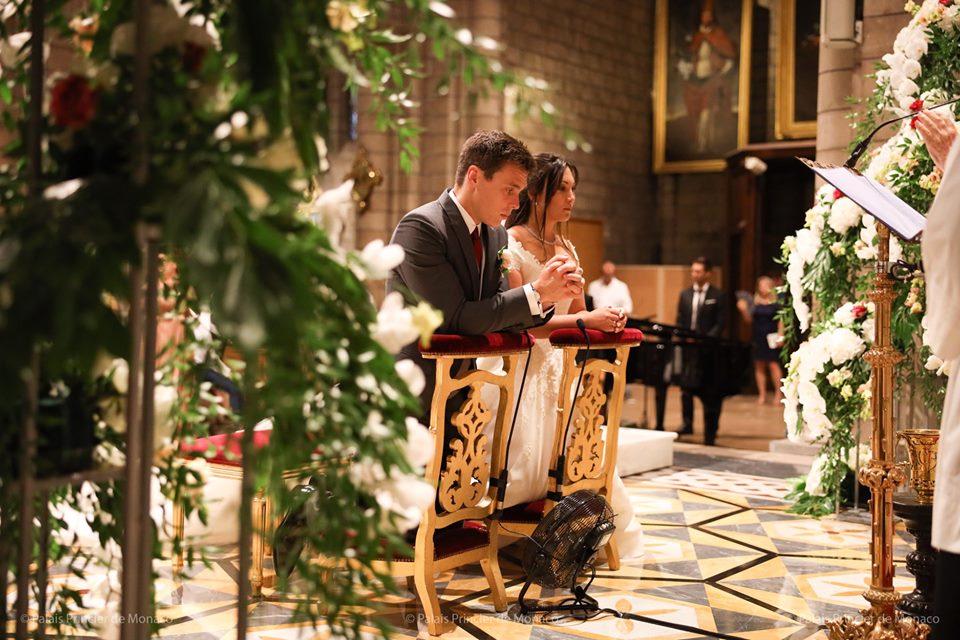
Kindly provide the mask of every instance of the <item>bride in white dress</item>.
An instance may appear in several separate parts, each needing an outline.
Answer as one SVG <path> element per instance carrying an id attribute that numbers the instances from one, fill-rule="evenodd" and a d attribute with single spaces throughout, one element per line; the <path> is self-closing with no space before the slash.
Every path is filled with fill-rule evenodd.
<path id="1" fill-rule="evenodd" d="M 554 329 L 576 327 L 577 319 L 582 319 L 588 328 L 609 332 L 623 331 L 626 318 L 623 309 L 610 307 L 587 311 L 582 293 L 578 298 L 563 301 L 555 306 L 553 317 L 543 326 L 530 330 L 537 340 L 532 350 L 528 376 L 519 408 L 509 456 L 509 481 L 505 499 L 505 507 L 545 498 L 548 485 L 547 478 L 555 434 L 557 401 L 562 367 L 562 352 L 549 344 L 548 336 Z M 577 168 L 557 155 L 542 153 L 536 156 L 536 167 L 528 179 L 527 189 L 520 195 L 520 206 L 507 220 L 509 243 L 503 254 L 503 262 L 511 289 L 536 281 L 547 262 L 556 255 L 565 255 L 579 262 L 574 245 L 560 232 L 560 225 L 571 218 L 578 178 Z M 621 479 L 617 474 L 609 500 L 615 513 L 616 539 L 622 560 L 642 556 L 642 531 Z M 500 363 L 498 359 L 477 362 L 481 368 L 491 369 Z M 517 370 L 522 372 L 525 364 L 521 361 Z"/>

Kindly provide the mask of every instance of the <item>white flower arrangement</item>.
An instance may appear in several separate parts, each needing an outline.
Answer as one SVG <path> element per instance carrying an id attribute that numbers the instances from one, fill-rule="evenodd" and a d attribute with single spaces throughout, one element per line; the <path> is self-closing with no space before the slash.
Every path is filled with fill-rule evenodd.
<path id="1" fill-rule="evenodd" d="M 815 335 L 801 344 L 792 355 L 782 387 L 784 395 L 784 417 L 789 438 L 793 441 L 808 443 L 818 442 L 829 436 L 835 425 L 830 415 L 851 415 L 851 411 L 837 412 L 836 403 L 857 405 L 856 415 L 862 414 L 866 407 L 861 397 L 854 398 L 851 386 L 862 384 L 870 375 L 859 357 L 865 350 L 868 342 L 862 335 L 861 328 L 870 314 L 867 305 L 849 303 L 842 306 L 829 321 L 813 328 Z M 850 388 L 849 392 L 843 392 L 846 387 Z"/>

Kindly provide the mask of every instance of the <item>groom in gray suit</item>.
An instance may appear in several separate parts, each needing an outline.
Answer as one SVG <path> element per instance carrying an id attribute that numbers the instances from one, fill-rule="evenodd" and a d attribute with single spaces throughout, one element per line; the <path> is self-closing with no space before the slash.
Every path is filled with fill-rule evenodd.
<path id="1" fill-rule="evenodd" d="M 501 223 L 519 204 L 519 194 L 526 187 L 528 174 L 534 167 L 533 158 L 523 143 L 501 131 L 478 131 L 464 143 L 459 157 L 454 188 L 445 190 L 436 201 L 428 203 L 406 214 L 398 224 L 391 241 L 404 247 L 405 260 L 392 271 L 387 283 L 387 291 L 398 291 L 410 300 L 423 299 L 443 313 L 443 322 L 436 333 L 472 335 L 505 330 L 518 330 L 542 324 L 548 320 L 555 302 L 580 295 L 584 282 L 581 271 L 575 263 L 560 257 L 549 260 L 537 281 L 509 290 L 499 265 L 499 251 L 507 245 L 507 233 Z M 420 398 L 424 413 L 428 414 L 435 382 L 435 362 L 421 358 L 418 345 L 415 341 L 401 350 L 398 359 L 412 359 L 424 372 L 427 384 Z"/>

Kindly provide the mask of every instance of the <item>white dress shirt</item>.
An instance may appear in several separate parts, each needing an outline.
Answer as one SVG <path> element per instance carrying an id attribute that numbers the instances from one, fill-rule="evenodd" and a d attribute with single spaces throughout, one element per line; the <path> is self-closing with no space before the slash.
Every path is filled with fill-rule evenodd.
<path id="1" fill-rule="evenodd" d="M 544 311 L 541 306 L 539 296 L 533 289 L 532 284 L 528 284 L 523 285 L 524 292 L 527 300 L 531 315 L 536 316 L 543 317 Z M 449 193 L 452 200 L 457 207 L 467 227 L 468 233 L 472 236 L 473 232 L 479 225 L 465 209 L 456 196 L 452 188 Z M 484 269 L 486 265 L 486 252 L 484 249 L 482 261 L 479 270 L 481 275 L 480 290 L 480 298 L 482 298 L 482 285 Z M 483 242 L 482 232 L 481 234 L 481 242 Z"/>
<path id="2" fill-rule="evenodd" d="M 609 284 L 604 283 L 602 278 L 593 281 L 589 286 L 587 291 L 593 300 L 593 305 L 595 309 L 610 307 L 616 308 L 621 307 L 627 315 L 633 313 L 633 301 L 627 284 L 613 276 Z"/>
<path id="3" fill-rule="evenodd" d="M 957 328 L 957 319 L 960 314 L 960 213 L 960 143 L 955 141 L 950 151 L 939 190 L 927 217 L 927 227 L 922 236 L 922 252 L 927 290 L 927 312 L 926 319 L 928 338 L 934 353 L 948 364 L 950 373 L 944 404 L 939 438 L 933 512 L 932 541 L 934 547 L 955 554 L 960 554 L 960 476 L 960 366 L 960 332 Z"/>

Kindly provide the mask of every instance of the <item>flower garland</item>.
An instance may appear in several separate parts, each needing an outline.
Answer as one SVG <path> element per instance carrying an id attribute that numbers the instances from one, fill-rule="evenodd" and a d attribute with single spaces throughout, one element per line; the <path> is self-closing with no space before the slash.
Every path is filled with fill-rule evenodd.
<path id="1" fill-rule="evenodd" d="M 57 41 L 62 70 L 45 78 L 40 196 L 30 194 L 26 144 L 17 142 L 3 151 L 10 160 L 0 167 L 0 349 L 6 365 L 0 371 L 0 488 L 4 488 L 2 547 L 16 548 L 18 505 L 7 503 L 15 476 L 16 441 L 35 354 L 39 354 L 44 404 L 56 400 L 78 410 L 69 418 L 90 427 L 100 443 L 94 459 L 101 465 L 124 461 L 125 362 L 132 342 L 128 320 L 132 268 L 141 262 L 136 230 L 145 222 L 159 230 L 162 249 L 180 269 L 168 320 L 181 324 L 179 338 L 163 348 L 157 391 L 157 437 L 150 464 L 155 478 L 150 522 L 154 558 L 168 555 L 167 500 L 205 518 L 202 491 L 206 463 L 176 456 L 177 443 L 209 435 L 214 424 L 230 429 L 270 423 L 273 435 L 263 449 L 246 451 L 257 484 L 281 513 L 293 505 L 283 472 L 297 468 L 301 482 L 313 482 L 325 500 L 302 534 L 306 544 L 323 557 L 352 559 L 334 581 L 323 563 L 298 562 L 298 584 L 310 596 L 296 601 L 296 614 L 325 622 L 334 636 L 359 637 L 373 627 L 387 637 L 390 625 L 371 611 L 372 600 L 396 587 L 374 568 L 380 560 L 410 553 L 402 531 L 414 526 L 433 493 L 419 478 L 432 436 L 414 419 L 424 375 L 410 362 L 394 362 L 399 346 L 430 336 L 441 320 L 425 303 L 409 309 L 394 295 L 376 309 L 366 287 L 404 259 L 402 249 L 374 242 L 360 251 L 345 251 L 334 228 L 352 208 L 352 185 L 342 185 L 305 204 L 300 194 L 326 163 L 324 140 L 330 71 L 341 70 L 351 91 L 367 86 L 378 125 L 400 138 L 400 164 L 408 166 L 416 152 L 409 94 L 422 74 L 421 48 L 444 61 L 443 69 L 469 68 L 470 75 L 502 87 L 513 79 L 464 42 L 467 31 L 450 25 L 451 9 L 441 2 L 407 4 L 396 17 L 390 3 L 375 0 L 263 3 L 161 1 L 150 4 L 146 42 L 150 60 L 148 126 L 139 127 L 133 97 L 133 2 L 113 0 L 88 6 L 54 3 L 45 17 L 47 35 Z M 64 582 L 48 601 L 49 635 L 83 621 L 77 609 L 106 610 L 100 620 L 114 620 L 116 560 L 124 526 L 122 489 L 117 482 L 100 482 L 61 488 L 50 494 L 52 549 L 48 560 L 79 573 L 93 555 L 108 568 L 104 587 L 83 595 Z M 17 136 L 27 130 L 30 33 L 6 33 L 29 23 L 31 4 L 0 0 L 0 123 Z M 238 349 L 243 362 L 223 363 L 245 399 L 238 416 L 201 377 L 225 342 Z M 151 161 L 144 180 L 131 146 L 144 134 Z M 82 526 L 99 539 L 94 548 L 79 548 L 70 534 Z M 209 311 L 218 329 L 216 337 L 196 319 Z"/>
<path id="2" fill-rule="evenodd" d="M 813 337 L 806 341 L 792 354 L 783 384 L 785 420 L 789 439 L 796 442 L 820 444 L 821 451 L 810 475 L 794 489 L 794 497 L 799 499 L 793 508 L 801 512 L 819 515 L 830 513 L 835 507 L 836 491 L 846 474 L 845 461 L 850 450 L 857 445 L 852 435 L 855 422 L 868 417 L 871 393 L 869 365 L 861 357 L 873 338 L 874 322 L 872 303 L 846 303 L 839 308 L 830 319 L 815 326 Z"/>
<path id="3" fill-rule="evenodd" d="M 819 189 L 803 229 L 784 241 L 781 258 L 787 269 L 785 292 L 792 303 L 782 310 L 780 318 L 788 329 L 796 322 L 802 333 L 810 332 L 793 356 L 783 385 L 786 397 L 784 417 L 790 437 L 821 444 L 821 451 L 808 477 L 789 495 L 798 511 L 815 514 L 830 512 L 844 474 L 846 453 L 854 444 L 849 429 L 864 410 L 864 393 L 839 393 L 825 375 L 842 376 L 823 364 L 827 346 L 844 334 L 837 326 L 851 302 L 866 297 L 871 281 L 869 262 L 877 258 L 877 232 L 875 220 L 830 186 Z M 913 15 L 894 41 L 893 52 L 883 57 L 883 67 L 876 74 L 877 87 L 869 102 L 869 120 L 878 120 L 886 109 L 902 116 L 960 94 L 954 61 L 960 58 L 960 6 L 952 0 L 926 0 L 922 3 L 908 2 L 904 9 Z M 949 373 L 922 338 L 925 289 L 922 278 L 918 277 L 899 287 L 891 321 L 894 347 L 907 356 L 896 370 L 898 391 L 911 399 L 917 389 L 928 410 L 941 412 L 944 389 L 943 376 Z M 937 192 L 941 178 L 915 128 L 914 120 L 906 120 L 892 137 L 872 152 L 864 174 L 885 185 L 918 211 L 926 211 Z M 891 261 L 919 262 L 919 246 L 902 244 L 891 237 Z M 853 372 L 857 380 L 869 371 Z M 853 347 L 859 341 L 846 334 Z"/>

